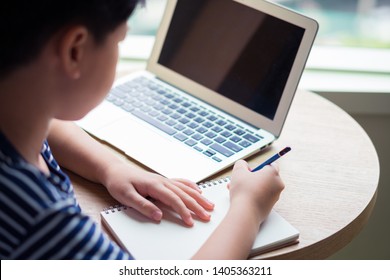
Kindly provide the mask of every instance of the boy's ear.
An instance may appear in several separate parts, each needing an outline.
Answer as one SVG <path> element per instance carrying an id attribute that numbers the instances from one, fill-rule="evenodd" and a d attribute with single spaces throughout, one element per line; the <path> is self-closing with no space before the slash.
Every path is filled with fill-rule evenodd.
<path id="1" fill-rule="evenodd" d="M 65 73 L 72 79 L 78 79 L 81 75 L 81 71 L 83 60 L 87 51 L 86 49 L 88 46 L 88 36 L 90 36 L 89 32 L 85 27 L 81 26 L 75 26 L 67 29 L 63 34 L 60 44 L 60 57 Z"/>

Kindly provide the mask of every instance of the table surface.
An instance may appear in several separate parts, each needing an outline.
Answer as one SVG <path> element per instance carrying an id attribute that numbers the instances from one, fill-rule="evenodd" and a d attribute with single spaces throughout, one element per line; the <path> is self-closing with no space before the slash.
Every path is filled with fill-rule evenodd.
<path id="1" fill-rule="evenodd" d="M 256 257 L 262 259 L 324 259 L 335 253 L 350 242 L 360 231 L 365 226 L 375 204 L 379 175 L 379 163 L 376 151 L 369 137 L 356 121 L 336 105 L 314 93 L 298 90 L 293 102 L 281 136 L 273 145 L 259 153 L 247 159 L 251 166 L 256 166 L 285 146 L 292 146 L 292 151 L 278 162 L 280 173 L 286 185 L 285 189 L 274 209 L 300 231 L 299 243 L 263 254 Z M 97 223 L 101 224 L 99 213 L 104 208 L 117 203 L 102 186 L 90 182 L 70 172 L 70 177 L 74 185 L 75 191 L 83 211 L 92 217 Z M 212 177 L 217 178 L 228 176 L 231 171 L 231 167 Z M 130 158 L 126 157 L 130 164 L 137 164 Z M 117 150 L 111 149 L 123 157 Z"/>

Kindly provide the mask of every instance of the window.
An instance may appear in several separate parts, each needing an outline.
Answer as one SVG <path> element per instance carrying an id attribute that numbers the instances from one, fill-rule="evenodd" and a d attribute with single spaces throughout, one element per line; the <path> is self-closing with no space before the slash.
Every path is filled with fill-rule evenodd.
<path id="1" fill-rule="evenodd" d="M 390 95 L 390 0 L 273 0 L 271 1 L 302 13 L 317 20 L 320 26 L 319 31 L 304 74 L 301 80 L 300 87 L 321 93 L 386 93 L 388 99 Z M 166 0 L 146 0 L 146 6 L 138 9 L 129 22 L 130 27 L 128 39 L 124 43 L 122 47 L 122 57 L 127 57 L 146 60 L 151 51 L 155 35 L 165 7 Z"/>
<path id="2" fill-rule="evenodd" d="M 324 93 L 390 93 L 390 0 L 274 0 L 274 1 L 315 19 L 319 22 L 320 28 L 301 83 L 301 87 Z"/>
<path id="3" fill-rule="evenodd" d="M 144 7 L 138 6 L 134 13 L 130 18 L 128 22 L 129 28 L 128 35 L 140 35 L 153 36 L 155 35 L 162 17 L 166 3 L 166 0 L 145 0 L 146 3 Z"/>
<path id="4" fill-rule="evenodd" d="M 276 0 L 274 1 L 314 18 L 319 22 L 320 26 L 316 44 L 320 45 L 350 47 L 373 48 L 390 48 L 390 0 L 289 0 Z"/>
<path id="5" fill-rule="evenodd" d="M 320 27 L 316 43 L 317 45 L 370 48 L 375 48 L 390 49 L 390 0 L 283 0 L 272 0 L 275 2 L 302 13 L 315 19 L 319 22 Z M 149 35 L 154 36 L 156 32 L 164 10 L 166 0 L 146 0 L 146 6 L 138 9 L 129 21 L 130 28 L 129 35 Z"/>

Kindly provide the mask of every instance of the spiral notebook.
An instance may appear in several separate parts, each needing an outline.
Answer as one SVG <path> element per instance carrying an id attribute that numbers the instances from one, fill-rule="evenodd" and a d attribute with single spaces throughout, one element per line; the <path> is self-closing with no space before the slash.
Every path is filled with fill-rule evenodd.
<path id="1" fill-rule="evenodd" d="M 211 219 L 208 223 L 196 219 L 193 227 L 189 227 L 185 226 L 178 214 L 158 202 L 156 202 L 163 212 L 163 220 L 159 223 L 150 220 L 131 208 L 122 206 L 111 207 L 106 209 L 101 212 L 102 222 L 112 234 L 122 248 L 129 252 L 136 259 L 168 259 L 172 260 L 179 259 L 190 259 L 197 251 L 212 233 L 224 217 L 229 207 L 229 192 L 226 187 L 229 179 L 227 178 L 201 184 L 203 195 L 211 201 L 215 203 L 215 207 L 211 214 Z M 299 231 L 273 209 L 270 214 L 260 227 L 258 235 L 254 243 L 250 256 L 254 256 L 279 248 L 293 244 L 298 242 L 299 235 Z"/>

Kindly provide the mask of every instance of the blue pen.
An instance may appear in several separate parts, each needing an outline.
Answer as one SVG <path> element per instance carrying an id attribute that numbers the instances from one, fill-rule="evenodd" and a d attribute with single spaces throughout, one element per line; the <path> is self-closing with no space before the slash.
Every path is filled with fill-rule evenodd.
<path id="1" fill-rule="evenodd" d="M 257 171 L 263 168 L 264 166 L 269 165 L 275 161 L 279 158 L 284 155 L 292 149 L 290 147 L 286 147 L 278 153 L 273 156 L 255 168 L 251 171 L 253 172 Z"/>

